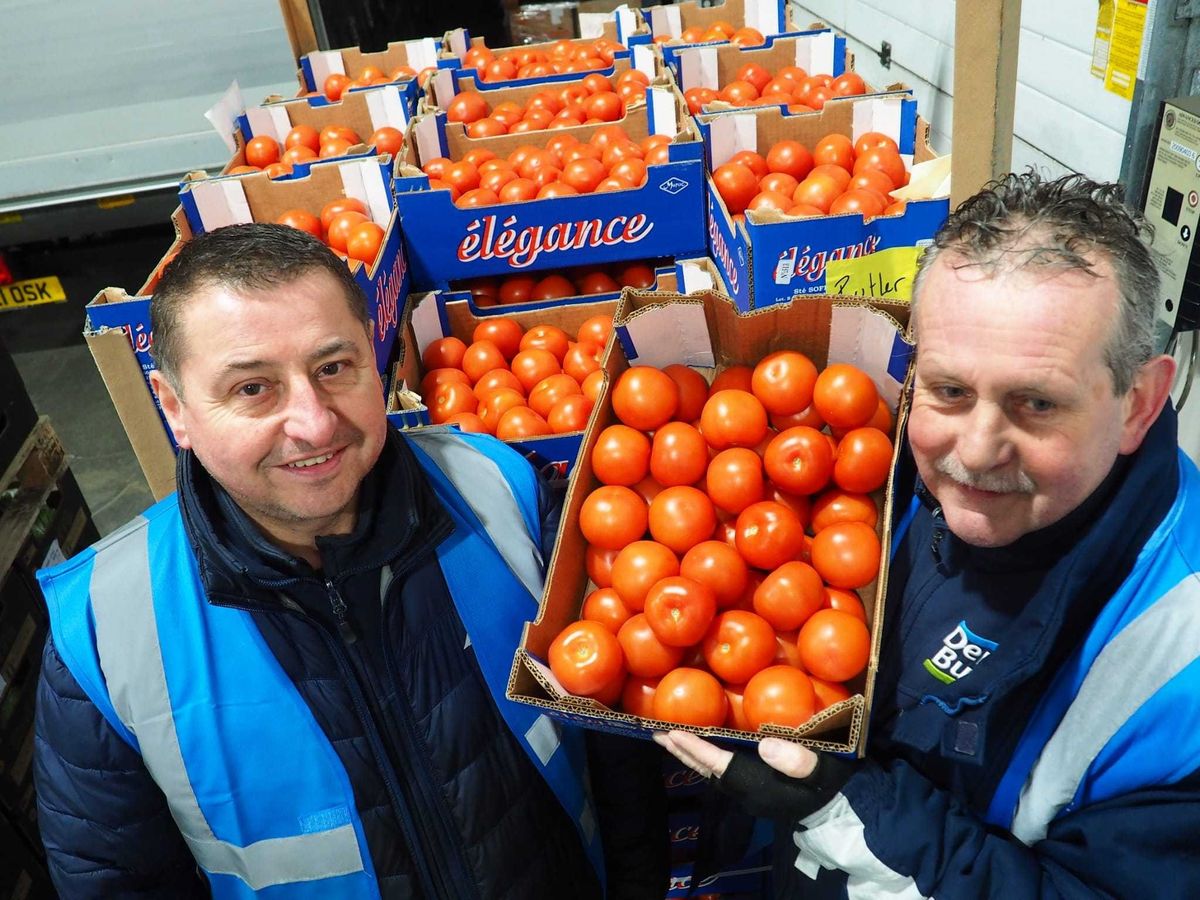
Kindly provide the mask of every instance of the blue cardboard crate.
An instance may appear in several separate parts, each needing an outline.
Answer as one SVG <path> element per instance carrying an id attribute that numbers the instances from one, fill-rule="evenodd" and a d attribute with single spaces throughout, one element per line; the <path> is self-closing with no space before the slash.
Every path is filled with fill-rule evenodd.
<path id="1" fill-rule="evenodd" d="M 948 197 L 908 202 L 904 213 L 865 220 L 860 214 L 799 218 L 777 213 L 747 215 L 742 223 L 733 219 L 709 178 L 707 200 L 709 252 L 719 265 L 732 297 L 741 310 L 756 309 L 809 294 L 838 293 L 843 286 L 827 283 L 825 276 L 827 262 L 868 255 L 884 249 L 927 244 L 950 211 Z M 763 107 L 750 112 L 737 111 L 698 116 L 710 168 L 716 168 L 742 149 L 765 153 L 772 143 L 789 137 L 810 146 L 833 131 L 854 139 L 867 131 L 879 131 L 894 138 L 908 167 L 937 158 L 928 144 L 928 125 L 917 115 L 916 104 L 907 91 L 832 100 L 819 112 L 790 115 L 778 107 Z"/>
<path id="2" fill-rule="evenodd" d="M 682 92 L 701 87 L 718 90 L 733 80 L 741 66 L 753 63 L 761 66 L 773 75 L 784 66 L 798 66 L 811 75 L 825 74 L 836 77 L 853 68 L 844 37 L 826 29 L 767 36 L 764 46 L 741 48 L 733 44 L 665 45 L 661 47 L 664 61 Z"/>
<path id="3" fill-rule="evenodd" d="M 505 156 L 523 144 L 543 145 L 553 134 L 528 133 L 475 139 L 468 138 L 461 123 L 447 123 L 444 112 L 416 118 L 397 161 L 395 191 L 417 289 L 436 289 L 456 280 L 560 267 L 628 261 L 657 257 L 701 256 L 706 247 L 702 147 L 680 94 L 672 85 L 658 85 L 648 90 L 646 106 L 633 106 L 619 123 L 635 142 L 655 133 L 672 135 L 668 163 L 648 167 L 646 182 L 638 189 L 473 208 L 455 207 L 447 190 L 429 190 L 429 178 L 419 170 L 425 161 L 438 157 L 459 158 L 471 147 L 483 147 Z M 585 142 L 601 125 L 585 125 L 562 130 Z"/>
<path id="4" fill-rule="evenodd" d="M 389 75 L 403 65 L 419 73 L 425 69 L 437 66 L 442 47 L 441 39 L 423 38 L 409 41 L 389 43 L 383 51 L 365 52 L 356 48 L 348 48 L 311 52 L 301 57 L 297 75 L 302 93 L 322 92 L 325 79 L 333 73 L 347 74 L 352 78 L 367 65 L 374 65 Z M 411 114 L 415 111 L 420 89 L 417 77 L 400 78 L 392 83 L 401 93 Z"/>

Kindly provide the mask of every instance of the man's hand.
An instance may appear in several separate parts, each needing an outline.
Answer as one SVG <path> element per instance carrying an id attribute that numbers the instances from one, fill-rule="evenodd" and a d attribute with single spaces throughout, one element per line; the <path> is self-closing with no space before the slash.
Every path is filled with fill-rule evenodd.
<path id="1" fill-rule="evenodd" d="M 827 754 L 819 755 L 801 745 L 768 736 L 758 744 L 758 758 L 746 751 L 728 751 L 688 732 L 655 733 L 653 739 L 682 762 L 706 778 L 715 778 L 718 788 L 738 799 L 745 810 L 752 815 L 773 818 L 802 819 L 821 808 L 832 799 L 855 770 L 856 763 Z"/>
<path id="2" fill-rule="evenodd" d="M 688 732 L 672 731 L 668 733 L 655 733 L 653 739 L 682 762 L 706 778 L 723 776 L 734 754 Z M 758 753 L 762 760 L 778 772 L 794 778 L 804 778 L 810 775 L 816 767 L 818 759 L 816 754 L 804 746 L 777 738 L 767 737 L 758 744 Z"/>

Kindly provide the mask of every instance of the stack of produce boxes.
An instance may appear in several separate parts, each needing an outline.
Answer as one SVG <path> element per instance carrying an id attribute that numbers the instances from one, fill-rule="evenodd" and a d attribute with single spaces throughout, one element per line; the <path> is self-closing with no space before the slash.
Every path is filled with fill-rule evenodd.
<path id="1" fill-rule="evenodd" d="M 301 94 L 322 95 L 333 102 L 340 99 L 344 92 L 352 92 L 364 87 L 388 83 L 397 86 L 410 112 L 414 111 L 420 92 L 420 84 L 439 64 L 442 47 L 441 39 L 425 38 L 416 40 L 389 43 L 383 51 L 367 52 L 354 48 L 312 52 L 302 57 L 297 75 Z"/>

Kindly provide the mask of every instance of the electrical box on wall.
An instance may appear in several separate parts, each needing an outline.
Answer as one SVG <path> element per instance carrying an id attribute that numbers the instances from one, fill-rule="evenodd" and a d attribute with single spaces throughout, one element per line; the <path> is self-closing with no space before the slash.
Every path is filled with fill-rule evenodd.
<path id="1" fill-rule="evenodd" d="M 1154 229 L 1153 248 L 1158 256 L 1162 277 L 1156 344 L 1158 351 L 1164 349 L 1173 333 L 1200 329 L 1200 253 L 1196 252 L 1196 233 L 1200 223 L 1200 97 L 1193 96 L 1162 101 L 1158 120 L 1154 154 L 1147 174 L 1144 215 Z"/>

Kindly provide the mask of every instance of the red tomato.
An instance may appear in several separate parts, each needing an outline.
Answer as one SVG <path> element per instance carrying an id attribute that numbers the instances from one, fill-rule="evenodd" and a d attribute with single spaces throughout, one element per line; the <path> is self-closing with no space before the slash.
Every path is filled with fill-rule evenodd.
<path id="1" fill-rule="evenodd" d="M 778 193 L 787 197 L 790 205 L 792 195 L 800 183 L 792 176 L 782 172 L 772 172 L 760 180 L 759 187 L 763 193 Z"/>
<path id="2" fill-rule="evenodd" d="M 621 709 L 630 714 L 644 718 L 653 718 L 652 702 L 660 678 L 643 678 L 631 675 L 626 679 L 621 696 Z"/>
<path id="3" fill-rule="evenodd" d="M 871 427 L 850 430 L 840 439 L 833 469 L 833 477 L 836 484 L 845 490 L 861 494 L 867 494 L 883 486 L 886 481 L 891 468 L 893 449 L 892 443 L 883 432 Z"/>
<path id="4" fill-rule="evenodd" d="M 579 520 L 580 528 L 588 542 L 601 547 L 618 550 L 642 537 L 647 527 L 647 507 L 641 497 L 627 487 L 606 485 L 593 490 L 584 501 L 580 510 Z"/>
<path id="5" fill-rule="evenodd" d="M 555 355 L 548 350 L 540 348 L 530 348 L 521 351 L 512 359 L 510 367 L 527 391 L 532 389 L 542 379 L 561 372 L 561 367 Z"/>
<path id="6" fill-rule="evenodd" d="M 833 180 L 837 187 L 838 191 L 844 191 L 849 187 L 852 177 L 849 170 L 838 165 L 828 164 L 818 164 L 809 175 L 823 175 Z"/>
<path id="7" fill-rule="evenodd" d="M 734 77 L 737 80 L 748 82 L 754 86 L 760 93 L 765 85 L 771 80 L 771 74 L 767 69 L 756 63 L 751 62 L 743 65 L 736 72 Z"/>
<path id="8" fill-rule="evenodd" d="M 796 414 L 810 405 L 818 370 L 808 357 L 796 351 L 778 351 L 763 358 L 754 368 L 751 383 L 753 393 L 772 416 Z"/>
<path id="9" fill-rule="evenodd" d="M 294 166 L 301 163 L 311 161 L 318 158 L 318 153 L 313 151 L 306 146 L 293 146 L 285 150 L 281 156 L 281 163 L 292 165 Z"/>
<path id="10" fill-rule="evenodd" d="M 728 701 L 724 690 L 719 682 L 710 673 L 694 668 L 676 668 L 664 675 L 655 689 L 651 705 L 652 718 L 665 721 L 702 727 L 720 727 L 725 723 L 728 709 Z"/>
<path id="11" fill-rule="evenodd" d="M 641 263 L 636 263 L 625 267 L 617 274 L 617 279 L 622 286 L 640 289 L 648 289 L 653 287 L 656 282 L 654 270 L 648 265 Z"/>
<path id="12" fill-rule="evenodd" d="M 499 199 L 503 204 L 519 202 L 535 199 L 539 187 L 529 179 L 519 177 L 504 184 L 499 192 Z"/>
<path id="13" fill-rule="evenodd" d="M 512 372 L 505 367 L 492 369 L 484 373 L 474 384 L 474 390 L 476 397 L 483 401 L 490 393 L 502 388 L 511 389 L 523 395 L 524 389 L 520 382 Z"/>
<path id="14" fill-rule="evenodd" d="M 590 593 L 585 599 L 581 611 L 582 619 L 599 623 L 615 635 L 633 613 L 624 603 L 617 592 L 611 588 L 600 588 Z"/>
<path id="15" fill-rule="evenodd" d="M 528 405 L 543 418 L 548 417 L 551 409 L 561 400 L 568 396 L 582 394 L 578 383 L 567 374 L 559 374 L 549 376 L 541 381 L 528 393 Z"/>
<path id="16" fill-rule="evenodd" d="M 746 166 L 738 163 L 729 162 L 715 169 L 712 174 L 713 183 L 730 214 L 742 213 L 757 193 L 759 176 Z"/>
<path id="17" fill-rule="evenodd" d="M 793 205 L 789 195 L 775 192 L 764 191 L 757 194 L 747 206 L 746 211 L 757 211 L 762 212 L 773 211 L 785 212 Z"/>
<path id="18" fill-rule="evenodd" d="M 760 31 L 752 27 L 746 26 L 735 30 L 729 37 L 730 43 L 740 47 L 749 47 L 760 46 L 765 43 L 765 37 Z"/>
<path id="19" fill-rule="evenodd" d="M 716 524 L 716 515 L 711 500 L 701 491 L 689 486 L 679 485 L 663 489 L 650 504 L 649 515 L 649 528 L 653 538 L 678 553 L 684 553 L 693 546 L 711 537 Z"/>
<path id="20" fill-rule="evenodd" d="M 562 363 L 563 371 L 582 384 L 586 377 L 600 368 L 600 361 L 604 347 L 586 342 L 576 344 L 567 351 Z"/>
<path id="21" fill-rule="evenodd" d="M 816 699 L 816 708 L 818 712 L 845 700 L 852 696 L 849 690 L 844 685 L 809 676 Z"/>
<path id="22" fill-rule="evenodd" d="M 867 626 L 853 615 L 833 609 L 822 609 L 812 615 L 799 632 L 797 644 L 807 672 L 828 681 L 842 682 L 854 677 L 864 670 L 869 659 L 871 639 Z"/>
<path id="23" fill-rule="evenodd" d="M 502 414 L 496 424 L 495 436 L 501 440 L 509 441 L 530 437 L 551 434 L 551 430 L 544 418 L 526 406 L 518 406 L 508 410 Z"/>
<path id="24" fill-rule="evenodd" d="M 762 440 L 766 433 L 768 425 L 766 411 L 761 402 L 752 394 L 741 390 L 732 389 L 717 391 L 711 394 L 704 406 L 701 415 L 701 430 L 710 446 L 717 450 L 733 447 L 754 447 Z"/>
<path id="25" fill-rule="evenodd" d="M 852 615 L 867 625 L 867 617 L 864 604 L 859 596 L 855 591 L 836 588 L 826 587 L 823 608 L 838 610 Z"/>
<path id="26" fill-rule="evenodd" d="M 567 162 L 563 168 L 561 177 L 563 182 L 571 186 L 581 193 L 591 193 L 607 175 L 607 169 L 601 161 L 585 157 Z"/>
<path id="27" fill-rule="evenodd" d="M 807 177 L 814 165 L 813 156 L 804 144 L 795 140 L 781 140 L 771 146 L 766 157 L 766 165 L 770 172 L 784 173 L 790 175 L 799 182 Z"/>
<path id="28" fill-rule="evenodd" d="M 520 343 L 524 333 L 523 327 L 513 319 L 505 317 L 489 317 L 481 321 L 475 328 L 472 335 L 473 341 L 487 340 L 492 342 L 500 351 L 505 360 L 510 360 L 521 348 Z"/>
<path id="29" fill-rule="evenodd" d="M 776 435 L 768 445 L 763 457 L 764 467 L 771 482 L 784 491 L 794 494 L 813 494 L 823 490 L 828 483 L 833 467 L 833 456 L 825 435 L 814 429 L 804 426 L 795 426 Z"/>
<path id="30" fill-rule="evenodd" d="M 298 146 L 306 147 L 315 153 L 320 149 L 319 131 L 311 125 L 300 124 L 293 127 L 286 136 L 283 145 L 285 150 Z"/>
<path id="31" fill-rule="evenodd" d="M 343 141 L 350 145 L 355 145 L 361 143 L 361 138 L 354 130 L 345 125 L 331 124 L 321 129 L 319 133 L 319 142 L 322 146 L 336 140 Z"/>
<path id="32" fill-rule="evenodd" d="M 324 93 L 327 98 L 332 101 L 336 101 L 340 100 L 343 93 L 350 83 L 351 79 L 348 75 L 341 73 L 331 73 L 324 81 L 322 87 Z"/>
<path id="33" fill-rule="evenodd" d="M 382 227 L 371 221 L 365 221 L 358 224 L 351 228 L 347 236 L 345 252 L 349 258 L 358 260 L 371 265 L 377 257 L 384 238 L 384 231 Z"/>
<path id="34" fill-rule="evenodd" d="M 749 579 L 747 565 L 735 549 L 720 541 L 708 540 L 697 544 L 687 551 L 680 564 L 679 574 L 694 581 L 707 585 L 713 592 L 718 608 L 727 608 L 736 604 L 746 590 Z"/>
<path id="35" fill-rule="evenodd" d="M 551 352 L 560 363 L 569 348 L 570 339 L 564 331 L 556 326 L 542 323 L 529 328 L 522 337 L 520 343 L 520 350 L 541 349 Z M 554 299 L 556 298 L 543 296 L 550 289 L 542 287 L 552 278 L 558 278 L 570 285 L 562 276 L 550 275 L 534 286 L 531 296 L 533 300 Z"/>
<path id="36" fill-rule="evenodd" d="M 621 286 L 609 275 L 602 271 L 593 271 L 579 277 L 576 285 L 579 295 L 587 295 L 618 292 Z"/>
<path id="37" fill-rule="evenodd" d="M 390 154 L 394 156 L 400 151 L 403 145 L 403 132 L 390 126 L 385 126 L 374 131 L 367 142 L 375 147 L 377 154 Z"/>
<path id="38" fill-rule="evenodd" d="M 261 135 L 250 139 L 245 146 L 244 153 L 247 164 L 261 168 L 276 162 L 280 160 L 280 148 L 278 142 L 272 137 Z"/>
<path id="39" fill-rule="evenodd" d="M 776 650 L 775 632 L 766 620 L 754 613 L 742 610 L 727 610 L 715 616 L 702 642 L 702 650 L 705 661 L 712 672 L 728 685 L 743 685 L 773 661 Z"/>
<path id="40" fill-rule="evenodd" d="M 843 192 L 835 178 L 825 173 L 811 173 L 799 185 L 793 195 L 795 203 L 814 207 L 828 213 L 832 202 Z"/>
<path id="41" fill-rule="evenodd" d="M 468 124 L 488 116 L 490 109 L 488 102 L 482 95 L 474 91 L 466 90 L 455 95 L 446 108 L 446 117 L 449 122 L 459 122 Z"/>
<path id="42" fill-rule="evenodd" d="M 503 369 L 505 365 L 505 359 L 502 353 L 491 340 L 475 340 L 467 349 L 464 354 L 461 365 L 473 384 L 477 382 L 487 373 L 496 369 Z"/>
<path id="43" fill-rule="evenodd" d="M 760 93 L 757 87 L 749 82 L 735 79 L 729 82 L 718 91 L 718 98 L 734 105 L 745 105 L 759 98 Z"/>
<path id="44" fill-rule="evenodd" d="M 638 540 L 624 547 L 613 562 L 611 574 L 613 587 L 624 602 L 631 610 L 639 612 L 644 609 L 647 593 L 655 583 L 679 573 L 679 562 L 672 549 L 654 541 Z"/>
<path id="45" fill-rule="evenodd" d="M 442 367 L 427 371 L 421 382 L 420 391 L 422 397 L 432 397 L 435 388 L 440 384 L 446 381 L 456 381 L 469 384 L 469 379 L 461 369 L 448 367 Z"/>
<path id="46" fill-rule="evenodd" d="M 735 515 L 750 505 L 763 500 L 764 486 L 762 461 L 755 451 L 747 448 L 734 447 L 719 452 L 708 464 L 706 476 L 707 493 L 716 507 Z"/>
<path id="47" fill-rule="evenodd" d="M 827 367 L 818 377 L 814 387 L 813 402 L 817 412 L 832 428 L 851 429 L 865 426 L 877 412 L 879 399 L 878 391 L 869 376 L 857 367 L 847 364 L 834 364 Z"/>
<path id="48" fill-rule="evenodd" d="M 824 587 L 819 574 L 811 566 L 799 561 L 791 561 L 783 564 L 767 575 L 755 591 L 753 597 L 754 611 L 763 617 L 777 630 L 786 631 L 798 628 L 814 613 L 821 608 L 825 598 Z"/>
<path id="49" fill-rule="evenodd" d="M 347 211 L 336 214 L 331 220 L 326 229 L 326 238 L 330 247 L 345 254 L 350 236 L 355 227 L 361 224 L 369 223 L 368 217 L 361 213 L 353 211 Z"/>
<path id="50" fill-rule="evenodd" d="M 853 173 L 858 174 L 862 169 L 878 169 L 890 178 L 895 189 L 901 187 L 908 181 L 908 174 L 902 159 L 895 151 L 882 147 L 877 147 L 856 155 Z"/>
<path id="51" fill-rule="evenodd" d="M 461 431 L 471 433 L 488 433 L 486 425 L 477 414 L 470 412 L 461 412 L 451 416 L 446 420 L 446 424 L 450 424 L 457 425 Z"/>
<path id="52" fill-rule="evenodd" d="M 452 336 L 431 341 L 422 354 L 422 363 L 426 370 L 441 368 L 457 368 L 461 369 L 467 346 L 461 339 Z"/>
<path id="53" fill-rule="evenodd" d="M 860 95 L 866 93 L 866 86 L 862 77 L 855 72 L 845 72 L 834 80 L 832 87 L 835 96 L 841 97 L 845 96 Z"/>
<path id="54" fill-rule="evenodd" d="M 688 107 L 689 111 L 692 115 L 700 115 L 704 106 L 718 99 L 718 94 L 715 90 L 705 87 L 693 87 L 684 92 L 684 97 Z"/>
<path id="55" fill-rule="evenodd" d="M 746 720 L 755 731 L 764 724 L 795 728 L 807 722 L 816 710 L 816 699 L 811 681 L 805 673 L 791 666 L 771 666 L 757 673 L 745 686 L 743 694 L 743 709 Z"/>
<path id="56" fill-rule="evenodd" d="M 854 141 L 854 150 L 856 155 L 861 155 L 872 149 L 883 149 L 898 154 L 898 147 L 895 141 L 887 135 L 880 132 L 873 131 L 863 133 Z"/>
<path id="57" fill-rule="evenodd" d="M 691 423 L 698 420 L 708 396 L 708 385 L 703 376 L 687 366 L 673 363 L 662 370 L 671 377 L 679 389 L 679 401 L 674 418 L 679 421 Z"/>
<path id="58" fill-rule="evenodd" d="M 601 624 L 590 621 L 578 621 L 568 626 L 552 641 L 548 654 L 551 670 L 565 689 L 572 694 L 587 695 L 600 690 L 621 674 L 624 660 L 621 647 L 614 635 Z"/>
<path id="59" fill-rule="evenodd" d="M 656 368 L 648 366 L 632 366 L 618 378 L 612 394 L 612 409 L 622 422 L 640 430 L 651 431 L 669 421 L 674 414 L 678 403 L 678 388 L 670 376 Z"/>
<path id="60" fill-rule="evenodd" d="M 871 189 L 858 188 L 846 191 L 833 200 L 829 209 L 829 215 L 857 214 L 870 218 L 882 214 L 887 205 L 887 201 L 882 195 Z"/>
<path id="61" fill-rule="evenodd" d="M 586 376 L 581 384 L 584 395 L 595 402 L 598 398 L 606 379 L 606 373 L 602 370 L 598 368 Z"/>
<path id="62" fill-rule="evenodd" d="M 708 466 L 708 446 L 702 434 L 694 427 L 684 422 L 675 421 L 665 424 L 655 432 L 649 462 L 650 472 L 661 486 L 693 485 L 703 477 Z"/>
<path id="63" fill-rule="evenodd" d="M 723 370 L 716 375 L 708 391 L 710 397 L 719 391 L 732 389 L 752 392 L 752 368 L 742 365 L 734 365 Z"/>
<path id="64" fill-rule="evenodd" d="M 566 434 L 584 430 L 595 404 L 592 400 L 579 393 L 563 397 L 552 407 L 546 420 L 555 434 Z"/>
<path id="65" fill-rule="evenodd" d="M 645 478 L 649 468 L 651 449 L 650 439 L 641 431 L 622 424 L 613 424 L 599 433 L 591 453 L 592 472 L 604 484 L 631 486 Z"/>
<path id="66" fill-rule="evenodd" d="M 619 550 L 598 547 L 588 543 L 584 553 L 585 568 L 591 581 L 598 587 L 611 587 L 611 570 Z"/>
<path id="67" fill-rule="evenodd" d="M 689 647 L 702 639 L 717 610 L 715 596 L 707 586 L 681 576 L 671 576 L 660 580 L 651 587 L 645 596 L 644 609 L 647 621 L 657 636 L 664 644 L 677 647 Z"/>
<path id="68" fill-rule="evenodd" d="M 843 522 L 830 525 L 815 534 L 811 549 L 812 564 L 831 587 L 854 589 L 862 587 L 874 580 L 878 572 L 880 560 L 880 545 L 874 529 L 861 522 Z"/>
<path id="69" fill-rule="evenodd" d="M 872 498 L 864 494 L 851 492 L 835 487 L 814 499 L 812 506 L 812 529 L 814 534 L 833 524 L 840 522 L 859 521 L 874 529 L 878 516 L 876 505 Z"/>
<path id="70" fill-rule="evenodd" d="M 476 411 L 485 424 L 490 433 L 495 434 L 500 420 L 505 413 L 512 409 L 526 405 L 523 392 L 507 388 L 497 388 L 489 393 L 480 401 Z"/>
<path id="71" fill-rule="evenodd" d="M 624 653 L 627 669 L 630 674 L 643 678 L 652 678 L 662 676 L 679 665 L 684 653 L 683 648 L 668 646 L 660 641 L 650 626 L 644 613 L 636 613 L 620 627 L 617 638 Z"/>
<path id="72" fill-rule="evenodd" d="M 431 400 L 427 402 L 432 424 L 442 424 L 455 415 L 466 412 L 474 412 L 477 404 L 476 399 L 469 385 L 461 382 L 445 381 L 435 387 Z"/>
<path id="73" fill-rule="evenodd" d="M 482 187 L 467 190 L 460 195 L 458 199 L 453 202 L 460 208 L 473 208 L 477 207 L 495 205 L 500 201 L 496 192 L 490 189 Z"/>
<path id="74" fill-rule="evenodd" d="M 847 186 L 848 189 L 866 189 L 876 191 L 885 202 L 890 202 L 889 193 L 894 189 L 890 177 L 880 170 L 871 168 L 860 168 L 851 178 Z"/>
<path id="75" fill-rule="evenodd" d="M 319 240 L 323 239 L 323 228 L 320 219 L 305 209 L 295 208 L 284 212 L 275 220 L 277 224 L 287 225 L 310 234 Z"/>
<path id="76" fill-rule="evenodd" d="M 580 342 L 589 342 L 604 346 L 612 332 L 612 315 L 600 314 L 591 317 L 584 321 L 579 327 L 576 334 L 576 340 Z"/>
<path id="77" fill-rule="evenodd" d="M 771 570 L 795 558 L 803 543 L 804 532 L 803 523 L 793 510 L 773 501 L 761 501 L 748 507 L 739 514 L 736 525 L 736 548 L 748 564 L 764 570 Z"/>

